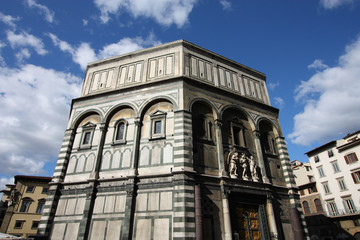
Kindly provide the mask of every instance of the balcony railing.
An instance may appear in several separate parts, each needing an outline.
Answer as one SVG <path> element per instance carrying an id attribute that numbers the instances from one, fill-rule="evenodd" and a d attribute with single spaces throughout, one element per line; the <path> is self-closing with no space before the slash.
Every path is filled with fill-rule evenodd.
<path id="1" fill-rule="evenodd" d="M 337 211 L 330 211 L 328 212 L 328 216 L 332 217 L 336 216 L 340 216 L 352 214 L 360 213 L 360 207 L 355 207 L 351 209 L 337 209 Z"/>

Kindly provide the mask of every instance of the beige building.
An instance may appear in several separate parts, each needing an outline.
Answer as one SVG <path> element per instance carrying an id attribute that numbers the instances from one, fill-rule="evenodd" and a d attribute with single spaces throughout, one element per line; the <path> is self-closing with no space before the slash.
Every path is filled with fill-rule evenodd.
<path id="1" fill-rule="evenodd" d="M 324 206 L 319 193 L 317 189 L 316 183 L 312 169 L 310 163 L 305 163 L 295 160 L 291 162 L 296 184 L 299 188 L 300 198 L 301 203 L 303 212 L 305 216 L 315 214 L 324 214 Z"/>
<path id="2" fill-rule="evenodd" d="M 301 206 L 279 120 L 279 110 L 271 106 L 266 86 L 266 76 L 262 73 L 183 40 L 91 63 L 87 66 L 81 97 L 73 100 L 70 116 L 39 229 L 39 233 L 50 239 L 257 239 L 306 239 L 307 233 L 304 220 L 301 215 Z"/>
<path id="3" fill-rule="evenodd" d="M 49 187 L 48 183 L 51 181 L 51 177 L 26 176 L 20 175 L 14 176 L 14 185 L 8 185 L 4 192 L 3 199 L 4 203 L 8 206 L 2 222 L 0 232 L 25 238 L 34 237 L 37 235 L 38 227 L 44 207 Z"/>
<path id="4" fill-rule="evenodd" d="M 358 131 L 347 135 L 343 138 L 329 142 L 306 153 L 309 157 L 309 161 L 314 172 L 314 177 L 320 194 L 325 206 L 326 215 L 330 217 L 332 222 L 336 223 L 340 227 L 347 232 L 345 233 L 360 239 L 360 162 L 358 158 L 360 155 L 360 131 Z"/>

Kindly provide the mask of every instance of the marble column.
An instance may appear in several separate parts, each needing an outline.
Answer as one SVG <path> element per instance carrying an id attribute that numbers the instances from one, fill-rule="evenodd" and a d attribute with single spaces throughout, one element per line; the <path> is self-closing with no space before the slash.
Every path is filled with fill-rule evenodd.
<path id="1" fill-rule="evenodd" d="M 266 174 L 266 172 L 264 160 L 261 146 L 260 137 L 260 132 L 257 130 L 255 130 L 251 133 L 253 133 L 253 136 L 256 148 L 258 159 L 258 163 L 261 170 L 262 175 L 262 179 L 264 183 L 270 183 L 270 182 Z"/>
<path id="2" fill-rule="evenodd" d="M 222 182 L 222 202 L 223 208 L 224 226 L 224 236 L 225 240 L 232 240 L 232 233 L 231 224 L 230 211 L 229 207 L 228 194 L 225 190 Z"/>
<path id="3" fill-rule="evenodd" d="M 273 198 L 272 196 L 268 196 L 267 199 L 266 207 L 266 211 L 268 222 L 270 233 L 271 239 L 278 239 L 278 233 L 276 223 L 275 215 L 272 200 L 273 202 Z"/>
<path id="4" fill-rule="evenodd" d="M 217 154 L 219 169 L 219 175 L 222 176 L 228 176 L 228 172 L 227 174 L 226 169 L 225 165 L 227 164 L 225 159 L 224 158 L 223 146 L 222 137 L 222 132 L 221 130 L 222 124 L 221 120 L 217 119 L 215 121 L 215 134 L 216 140 Z"/>

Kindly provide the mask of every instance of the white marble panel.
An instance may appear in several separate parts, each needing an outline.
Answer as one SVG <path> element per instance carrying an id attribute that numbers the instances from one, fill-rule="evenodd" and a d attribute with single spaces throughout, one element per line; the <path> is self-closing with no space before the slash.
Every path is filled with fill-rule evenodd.
<path id="1" fill-rule="evenodd" d="M 95 160 L 95 156 L 94 154 L 90 154 L 87 158 L 85 169 L 86 172 L 88 172 L 92 171 L 94 166 Z"/>
<path id="2" fill-rule="evenodd" d="M 64 239 L 76 239 L 78 234 L 79 225 L 81 224 L 78 223 L 69 223 L 68 225 L 67 223 L 66 233 L 64 237 Z"/>
<path id="3" fill-rule="evenodd" d="M 91 235 L 90 239 L 93 240 L 100 240 L 104 239 L 105 235 L 106 221 L 93 221 L 91 233 Z"/>
<path id="4" fill-rule="evenodd" d="M 56 213 L 57 217 L 59 215 L 64 215 L 65 211 L 66 205 L 67 200 L 65 199 L 60 199 L 58 203 L 57 210 L 56 209 Z"/>
<path id="5" fill-rule="evenodd" d="M 149 156 L 150 152 L 148 147 L 144 147 L 140 152 L 140 161 L 139 166 L 142 166 L 149 165 Z"/>
<path id="6" fill-rule="evenodd" d="M 173 202 L 172 192 L 161 192 L 160 195 L 160 210 L 171 210 L 172 208 L 172 200 Z"/>
<path id="7" fill-rule="evenodd" d="M 75 169 L 76 161 L 77 163 L 77 158 L 76 156 L 72 156 L 69 161 L 68 167 L 67 169 L 67 173 L 73 173 Z"/>
<path id="8" fill-rule="evenodd" d="M 140 82 L 141 80 L 141 75 L 142 63 L 137 63 L 136 66 L 135 72 L 135 76 L 134 78 L 135 82 Z"/>
<path id="9" fill-rule="evenodd" d="M 136 240 L 147 240 L 151 239 L 151 219 L 138 219 L 136 223 Z"/>
<path id="10" fill-rule="evenodd" d="M 130 167 L 131 159 L 131 151 L 130 149 L 126 149 L 123 154 L 122 159 L 122 166 L 120 167 L 125 168 L 126 168 Z"/>
<path id="11" fill-rule="evenodd" d="M 159 218 L 154 220 L 154 235 L 153 239 L 156 240 L 168 240 L 170 236 L 168 235 L 170 234 L 169 229 L 169 219 L 165 218 Z"/>
<path id="12" fill-rule="evenodd" d="M 119 195 L 121 196 L 116 196 L 116 201 L 115 210 L 113 211 L 118 212 L 123 212 L 125 211 L 126 201 L 126 195 Z"/>
<path id="13" fill-rule="evenodd" d="M 152 59 L 154 60 L 150 60 L 149 65 L 149 78 L 154 78 L 156 75 L 156 71 L 155 73 L 156 69 L 156 60 Z"/>
<path id="14" fill-rule="evenodd" d="M 102 170 L 109 169 L 110 165 L 111 153 L 108 151 L 103 155 L 101 167 Z"/>
<path id="15" fill-rule="evenodd" d="M 120 239 L 121 235 L 122 225 L 122 220 L 111 220 L 113 221 L 109 221 L 108 224 L 106 236 L 106 240 L 107 239 L 111 240 Z"/>
<path id="16" fill-rule="evenodd" d="M 94 213 L 103 213 L 104 202 L 105 198 L 104 196 L 99 196 L 95 199 L 94 210 L 93 209 Z"/>
<path id="17" fill-rule="evenodd" d="M 51 237 L 52 240 L 62 240 L 65 232 L 66 224 L 67 223 L 55 223 L 53 229 L 53 231 Z"/>
<path id="18" fill-rule="evenodd" d="M 173 162 L 173 147 L 169 144 L 167 144 L 163 149 L 163 163 L 169 163 Z"/>
<path id="19" fill-rule="evenodd" d="M 76 168 L 76 172 L 83 172 L 84 170 L 85 160 L 85 158 L 86 160 L 85 155 L 81 155 L 78 160 L 77 163 Z"/>
<path id="20" fill-rule="evenodd" d="M 74 214 L 76 206 L 76 203 L 77 199 L 75 198 L 73 199 L 69 199 L 68 198 L 66 207 L 65 211 L 65 215 L 70 215 Z"/>
<path id="21" fill-rule="evenodd" d="M 120 162 L 121 154 L 119 150 L 117 150 L 117 152 L 116 150 L 114 154 L 113 154 L 111 167 L 112 169 L 116 169 L 120 168 Z"/>
<path id="22" fill-rule="evenodd" d="M 110 213 L 114 211 L 115 200 L 115 196 L 113 195 L 111 196 L 106 196 L 104 211 L 104 213 Z"/>
<path id="23" fill-rule="evenodd" d="M 137 205 L 136 207 L 137 211 L 146 211 L 147 209 L 147 194 L 145 193 L 139 193 L 137 197 L 136 205 Z"/>
<path id="24" fill-rule="evenodd" d="M 107 79 L 106 84 L 106 88 L 107 88 L 111 87 L 113 80 L 113 76 L 114 70 L 109 70 Z"/>
<path id="25" fill-rule="evenodd" d="M 159 193 L 157 192 L 151 192 L 153 193 L 149 193 L 148 198 L 149 196 L 148 203 L 148 211 L 155 211 L 159 210 Z"/>
<path id="26" fill-rule="evenodd" d="M 160 58 L 158 60 L 158 70 L 157 72 L 158 76 L 163 76 L 164 74 L 164 57 Z"/>
<path id="27" fill-rule="evenodd" d="M 172 56 L 167 56 L 166 59 L 166 75 L 170 75 L 173 74 L 173 61 L 174 57 Z"/>
<path id="28" fill-rule="evenodd" d="M 159 145 L 155 145 L 152 150 L 151 152 L 152 152 L 151 162 L 152 166 L 154 164 L 160 164 L 161 156 L 161 147 Z"/>
<path id="29" fill-rule="evenodd" d="M 84 209 L 85 205 L 85 200 L 87 199 L 83 198 L 78 198 L 77 204 L 76 205 L 75 214 L 83 214 Z"/>

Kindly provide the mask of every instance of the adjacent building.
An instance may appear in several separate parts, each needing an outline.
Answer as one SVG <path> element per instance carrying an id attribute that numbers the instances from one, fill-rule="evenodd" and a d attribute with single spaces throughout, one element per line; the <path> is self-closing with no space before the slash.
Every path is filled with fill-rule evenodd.
<path id="1" fill-rule="evenodd" d="M 266 76 L 262 73 L 186 41 L 180 40 L 159 46 L 91 63 L 87 66 L 81 96 L 72 101 L 70 116 L 42 218 L 39 227 L 39 233 L 50 239 L 255 239 L 306 239 L 307 232 L 285 142 L 279 122 L 279 110 L 271 106 L 266 86 Z"/>
<path id="2" fill-rule="evenodd" d="M 360 152 L 360 130 L 341 139 L 332 141 L 310 151 L 306 153 L 308 155 L 311 166 L 314 173 L 314 177 L 317 184 L 317 188 L 324 203 L 327 216 L 331 217 L 331 221 L 352 235 L 360 239 L 360 162 L 358 159 Z M 305 213 L 307 211 L 303 201 L 303 208 Z"/>
<path id="3" fill-rule="evenodd" d="M 0 232 L 24 238 L 31 238 L 37 236 L 38 227 L 44 207 L 49 187 L 48 183 L 51 181 L 51 177 L 28 176 L 18 175 L 14 177 L 14 185 L 6 185 L 6 189 L 2 191 L 4 193 L 2 201 L 3 201 L 7 208 L 1 225 Z"/>
<path id="4" fill-rule="evenodd" d="M 321 198 L 320 194 L 317 189 L 317 185 L 314 176 L 310 163 L 305 163 L 295 160 L 291 162 L 294 175 L 296 184 L 299 188 L 300 198 L 301 203 L 303 212 L 305 216 L 315 214 L 321 214 L 325 213 L 323 204 Z"/>

